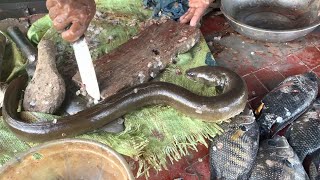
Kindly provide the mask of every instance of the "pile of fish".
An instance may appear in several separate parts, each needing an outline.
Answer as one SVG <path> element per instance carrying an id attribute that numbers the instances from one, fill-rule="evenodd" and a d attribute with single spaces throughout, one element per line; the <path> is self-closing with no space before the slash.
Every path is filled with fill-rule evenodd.
<path id="1" fill-rule="evenodd" d="M 320 180 L 320 98 L 317 98 L 318 90 L 317 76 L 313 73 L 309 72 L 308 73 L 291 76 L 287 78 L 265 96 L 255 114 L 250 109 L 246 109 L 243 113 L 234 117 L 229 124 L 223 124 L 225 133 L 212 139 L 210 147 L 210 165 L 211 179 L 225 179 L 276 180 L 280 179 L 289 180 Z"/>

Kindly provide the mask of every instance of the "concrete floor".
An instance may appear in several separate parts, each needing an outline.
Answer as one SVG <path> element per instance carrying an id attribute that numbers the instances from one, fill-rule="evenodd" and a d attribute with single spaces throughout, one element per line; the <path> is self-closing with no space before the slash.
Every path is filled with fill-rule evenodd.
<path id="1" fill-rule="evenodd" d="M 291 42 L 283 43 L 268 43 L 251 40 L 239 34 L 232 30 L 222 15 L 218 16 L 208 15 L 204 19 L 201 29 L 214 56 L 218 64 L 232 69 L 243 77 L 247 84 L 249 92 L 249 99 L 248 103 L 254 110 L 259 105 L 262 97 L 271 90 L 279 83 L 289 76 L 306 72 L 311 71 L 315 72 L 320 77 L 320 28 L 305 37 L 299 39 Z M 172 165 L 168 165 L 168 171 L 163 171 L 157 174 L 151 172 L 150 180 L 178 179 L 181 178 L 185 180 L 204 180 L 209 179 L 209 160 L 208 149 L 202 145 L 198 145 L 198 152 L 191 151 L 191 154 Z"/>

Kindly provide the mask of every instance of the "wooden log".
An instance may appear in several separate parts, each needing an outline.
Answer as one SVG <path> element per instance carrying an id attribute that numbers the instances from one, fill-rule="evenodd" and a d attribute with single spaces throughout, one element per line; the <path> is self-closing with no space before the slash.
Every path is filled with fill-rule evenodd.
<path id="1" fill-rule="evenodd" d="M 157 76 L 179 53 L 183 53 L 191 49 L 200 39 L 200 29 L 185 24 L 181 24 L 171 20 L 167 20 L 166 22 L 153 24 L 142 31 L 136 36 L 104 56 L 94 62 L 95 69 L 102 97 L 105 98 L 115 93 L 121 89 L 141 83 L 145 82 Z M 81 79 L 78 71 L 72 79 L 81 86 Z"/>

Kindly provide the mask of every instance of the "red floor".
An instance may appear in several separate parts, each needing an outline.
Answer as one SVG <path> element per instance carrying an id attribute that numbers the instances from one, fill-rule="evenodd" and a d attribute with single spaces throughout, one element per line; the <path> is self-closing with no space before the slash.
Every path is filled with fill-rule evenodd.
<path id="1" fill-rule="evenodd" d="M 243 77 L 247 83 L 249 94 L 249 103 L 254 110 L 259 104 L 262 97 L 271 90 L 279 83 L 287 77 L 291 75 L 303 73 L 308 71 L 312 71 L 320 75 L 320 27 L 314 32 L 301 39 L 286 43 L 267 43 L 255 41 L 242 36 L 232 30 L 226 22 L 223 16 L 207 16 L 204 21 L 201 29 L 218 64 L 232 69 Z M 209 179 L 209 175 L 208 148 L 199 145 L 198 152 L 194 152 L 190 155 L 168 167 L 168 171 L 165 170 L 157 174 L 152 174 L 150 179 L 162 180 L 167 179 L 200 180 Z"/>

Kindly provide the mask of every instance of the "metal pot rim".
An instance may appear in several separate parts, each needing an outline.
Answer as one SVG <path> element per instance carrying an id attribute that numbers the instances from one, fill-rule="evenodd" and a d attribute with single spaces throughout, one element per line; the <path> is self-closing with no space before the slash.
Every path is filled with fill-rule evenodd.
<path id="1" fill-rule="evenodd" d="M 312 24 L 304 28 L 300 28 L 289 30 L 270 30 L 259 28 L 245 24 L 235 19 L 226 13 L 226 12 L 223 7 L 223 5 L 221 5 L 220 9 L 222 13 L 223 13 L 226 18 L 232 21 L 238 25 L 252 30 L 268 33 L 273 33 L 284 34 L 298 32 L 306 31 L 312 29 L 313 29 L 320 25 L 320 20 L 319 18 L 318 22 Z"/>

